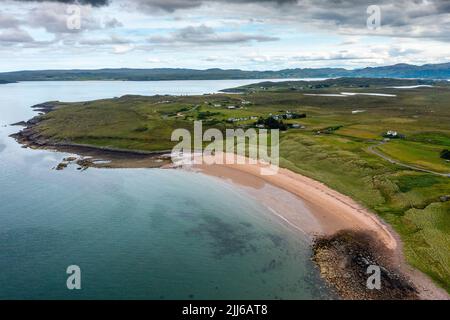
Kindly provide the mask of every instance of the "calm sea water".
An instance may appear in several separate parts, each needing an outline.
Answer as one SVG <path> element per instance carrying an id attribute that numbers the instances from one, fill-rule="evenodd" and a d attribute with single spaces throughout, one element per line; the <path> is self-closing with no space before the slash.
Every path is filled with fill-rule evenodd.
<path id="1" fill-rule="evenodd" d="M 40 150 L 24 149 L 8 136 L 21 128 L 6 125 L 35 116 L 30 105 L 52 100 L 77 101 L 113 97 L 125 94 L 198 94 L 215 92 L 220 89 L 255 82 L 251 80 L 235 81 L 101 82 L 34 82 L 0 85 L 0 299 L 80 299 L 273 299 L 310 299 L 331 297 L 310 260 L 310 250 L 305 236 L 283 224 L 265 208 L 228 183 L 201 174 L 176 170 L 146 169 L 91 169 L 81 172 L 72 167 L 62 171 L 51 170 L 66 154 Z M 66 288 L 66 267 L 74 264 L 80 266 L 82 274 L 82 290 L 72 292 Z"/>

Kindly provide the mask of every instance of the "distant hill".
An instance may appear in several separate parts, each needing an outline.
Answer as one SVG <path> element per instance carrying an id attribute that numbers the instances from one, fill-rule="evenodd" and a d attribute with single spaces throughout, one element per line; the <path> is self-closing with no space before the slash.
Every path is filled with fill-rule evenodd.
<path id="1" fill-rule="evenodd" d="M 370 67 L 353 71 L 353 76 L 364 77 L 385 77 L 408 78 L 448 79 L 450 79 L 450 63 L 444 63 L 442 64 L 428 64 L 420 66 L 411 65 L 407 64 L 398 64 L 390 66 L 380 67 Z"/>
<path id="2" fill-rule="evenodd" d="M 349 70 L 341 68 L 307 68 L 285 69 L 277 71 L 248 71 L 236 69 L 229 69 L 225 70 L 216 68 L 203 70 L 172 68 L 138 69 L 123 68 L 119 69 L 77 70 L 53 70 L 21 71 L 0 73 L 0 82 L 33 81 L 59 81 L 82 80 L 121 80 L 136 81 L 171 80 L 205 80 L 238 79 L 309 78 L 354 77 L 379 78 L 413 78 L 436 79 L 450 79 L 450 63 L 442 64 L 429 64 L 420 66 L 405 64 L 398 64 L 390 66 L 378 67 L 369 67 L 361 69 Z"/>
<path id="3" fill-rule="evenodd" d="M 229 88 L 221 90 L 222 92 L 237 93 L 249 92 L 268 91 L 288 91 L 292 92 L 297 91 L 309 91 L 317 89 L 329 89 L 350 88 L 361 89 L 365 88 L 380 89 L 392 88 L 406 86 L 434 86 L 436 85 L 450 87 L 450 82 L 441 80 L 421 79 L 404 79 L 382 78 L 345 77 L 322 80 L 310 81 L 294 81 L 296 80 L 276 82 L 266 81 L 242 86 L 234 88 Z"/>
<path id="4" fill-rule="evenodd" d="M 0 79 L 11 81 L 59 81 L 82 80 L 117 80 L 140 81 L 165 80 L 210 80 L 233 79 L 262 79 L 285 78 L 292 78 L 303 77 L 307 78 L 316 77 L 330 77 L 344 76 L 346 71 L 342 69 L 289 69 L 277 71 L 245 71 L 237 69 L 230 69 L 226 70 L 220 69 L 209 69 L 205 70 L 161 68 L 153 69 L 129 69 L 124 68 L 120 69 L 77 70 L 53 70 L 23 71 L 0 73 Z"/>

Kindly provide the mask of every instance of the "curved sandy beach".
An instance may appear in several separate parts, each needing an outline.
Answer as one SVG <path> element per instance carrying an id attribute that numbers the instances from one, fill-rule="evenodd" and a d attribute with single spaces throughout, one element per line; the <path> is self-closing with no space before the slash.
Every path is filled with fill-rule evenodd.
<path id="1" fill-rule="evenodd" d="M 248 159 L 244 159 L 247 164 L 182 165 L 169 163 L 167 153 L 158 157 L 150 155 L 136 155 L 125 153 L 108 152 L 91 148 L 87 149 L 76 147 L 45 147 L 37 145 L 37 148 L 52 148 L 62 151 L 91 156 L 93 160 L 109 160 L 106 164 L 98 164 L 92 161 L 84 164 L 88 167 L 109 168 L 172 168 L 181 167 L 187 170 L 194 170 L 232 183 L 265 206 L 278 217 L 280 222 L 310 237 L 312 243 L 314 238 L 336 235 L 340 231 L 355 231 L 369 234 L 382 243 L 383 247 L 387 248 L 383 254 L 395 267 L 413 283 L 417 290 L 420 299 L 450 299 L 446 291 L 436 286 L 428 276 L 408 265 L 405 260 L 402 251 L 402 243 L 398 234 L 375 214 L 365 208 L 349 197 L 338 192 L 317 181 L 280 167 L 276 175 L 261 175 L 261 169 L 266 167 L 260 164 L 248 164 Z M 27 145 L 35 146 L 25 141 L 20 141 Z"/>
<path id="2" fill-rule="evenodd" d="M 248 193 L 270 209 L 274 214 L 278 215 L 281 221 L 313 238 L 319 236 L 328 236 L 344 230 L 360 231 L 370 233 L 383 244 L 389 254 L 389 258 L 395 266 L 414 283 L 421 299 L 449 299 L 449 295 L 442 289 L 437 287 L 428 276 L 413 268 L 406 263 L 402 252 L 402 244 L 399 237 L 391 227 L 386 224 L 378 217 L 349 197 L 338 192 L 317 181 L 280 167 L 276 175 L 260 175 L 261 164 L 214 164 L 210 165 L 202 164 L 186 167 L 197 170 L 205 174 L 223 179 L 246 189 Z"/>

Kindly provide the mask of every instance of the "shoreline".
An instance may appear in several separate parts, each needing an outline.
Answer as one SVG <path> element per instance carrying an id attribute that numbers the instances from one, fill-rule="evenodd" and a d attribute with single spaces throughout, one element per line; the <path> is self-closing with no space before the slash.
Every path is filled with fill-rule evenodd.
<path id="1" fill-rule="evenodd" d="M 361 246 L 356 249 L 366 252 L 367 257 L 377 257 L 376 261 L 393 277 L 387 278 L 395 280 L 390 287 L 399 285 L 395 281 L 401 281 L 405 289 L 406 299 L 450 299 L 448 293 L 443 289 L 439 287 L 425 274 L 409 265 L 406 261 L 403 252 L 402 242 L 398 234 L 375 214 L 366 209 L 351 198 L 332 189 L 320 182 L 281 167 L 276 175 L 268 176 L 260 175 L 261 165 L 245 164 L 214 164 L 212 165 L 195 165 L 187 169 L 199 171 L 204 174 L 216 177 L 240 187 L 245 187 L 245 191 L 265 206 L 289 226 L 306 234 L 312 239 L 312 247 L 314 251 L 318 250 L 349 235 L 351 241 L 344 243 L 356 252 L 354 243 L 367 243 L 363 250 Z M 344 261 L 334 261 L 335 265 L 330 267 L 328 260 L 321 265 L 316 256 L 311 257 L 320 268 L 328 269 L 333 267 L 337 270 Z M 367 297 L 367 290 L 357 288 L 366 292 L 357 292 L 342 296 L 347 299 L 355 299 Z M 399 293 L 384 295 L 380 299 L 400 299 Z M 286 194 L 295 197 L 297 201 L 290 199 L 288 205 L 284 201 Z M 329 284 L 334 281 L 321 274 Z M 414 293 L 410 290 L 409 286 L 414 287 Z M 340 272 L 346 272 L 355 270 L 340 270 Z M 335 279 L 341 275 L 334 274 Z M 342 252 L 342 245 L 338 249 Z"/>
<path id="2" fill-rule="evenodd" d="M 156 168 L 169 164 L 170 157 L 166 156 L 172 150 L 152 151 L 148 151 L 114 148 L 72 143 L 68 141 L 62 142 L 57 142 L 47 138 L 42 137 L 40 133 L 34 129 L 43 119 L 43 115 L 56 109 L 54 103 L 45 103 L 32 106 L 33 110 L 42 113 L 27 121 L 21 121 L 9 125 L 22 127 L 21 131 L 8 135 L 25 148 L 50 150 L 58 152 L 74 154 L 81 156 L 68 162 L 65 158 L 57 167 L 64 168 L 70 163 L 75 161 L 81 168 L 86 169 L 89 167 L 102 168 Z"/>
<path id="3" fill-rule="evenodd" d="M 264 166 L 249 164 L 214 164 L 212 165 L 195 165 L 194 167 L 206 174 L 230 180 L 236 184 L 245 185 L 258 189 L 267 184 L 287 192 L 302 200 L 313 214 L 318 223 L 315 228 L 308 228 L 308 233 L 315 235 L 331 235 L 339 231 L 344 230 L 349 228 L 361 231 L 374 232 L 389 250 L 399 250 L 399 238 L 393 235 L 393 230 L 376 216 L 363 207 L 351 198 L 332 189 L 322 183 L 284 168 L 279 168 L 277 175 L 260 175 L 260 169 Z"/>
<path id="4" fill-rule="evenodd" d="M 258 199 L 271 211 L 287 224 L 310 236 L 314 253 L 326 251 L 325 256 L 334 256 L 333 261 L 317 259 L 317 254 L 311 258 L 320 268 L 322 277 L 336 288 L 343 287 L 344 291 L 338 293 L 345 299 L 372 298 L 360 284 L 357 285 L 359 292 L 353 292 L 352 284 L 346 287 L 348 279 L 341 277 L 338 283 L 333 283 L 338 277 L 340 272 L 348 274 L 353 273 L 360 276 L 359 282 L 364 281 L 366 276 L 360 270 L 356 272 L 352 268 L 338 271 L 342 265 L 354 260 L 352 256 L 344 253 L 344 261 L 338 261 L 336 257 L 341 257 L 345 251 L 355 252 L 354 242 L 358 242 L 358 237 L 368 243 L 367 236 L 377 243 L 381 241 L 382 245 L 372 250 L 369 246 L 356 249 L 368 256 L 363 259 L 371 261 L 371 256 L 377 256 L 384 269 L 394 276 L 393 280 L 401 282 L 392 284 L 396 291 L 398 287 L 406 289 L 391 295 L 373 297 L 377 299 L 450 299 L 448 293 L 434 284 L 428 276 L 408 264 L 403 256 L 402 243 L 398 234 L 375 214 L 366 209 L 351 198 L 332 189 L 322 183 L 281 167 L 276 175 L 264 176 L 260 174 L 261 165 L 239 164 L 215 164 L 211 165 L 195 166 L 190 168 L 212 176 L 229 181 L 238 186 L 245 186 L 252 190 L 253 196 Z M 76 162 L 83 170 L 90 167 L 101 168 L 176 168 L 167 157 L 167 152 L 136 152 L 132 150 L 120 150 L 67 143 L 55 143 L 42 137 L 33 128 L 42 120 L 42 116 L 37 116 L 26 122 L 14 124 L 26 127 L 19 132 L 10 136 L 25 147 L 72 153 L 80 155 Z M 282 191 L 294 197 L 293 205 L 282 205 L 272 209 L 273 203 L 279 203 L 278 198 L 271 196 L 271 192 L 261 192 L 267 186 L 273 190 Z M 53 106 L 45 103 L 34 107 L 40 107 L 44 114 L 53 110 Z M 342 232 L 352 233 L 351 241 L 342 243 Z M 298 205 L 303 205 L 309 214 L 298 215 Z M 331 252 L 329 244 L 339 240 L 342 246 L 338 248 L 332 246 Z M 338 273 L 330 277 L 322 271 L 332 269 Z M 68 163 L 63 160 L 60 165 L 64 168 Z M 412 293 L 410 283 L 415 288 Z"/>

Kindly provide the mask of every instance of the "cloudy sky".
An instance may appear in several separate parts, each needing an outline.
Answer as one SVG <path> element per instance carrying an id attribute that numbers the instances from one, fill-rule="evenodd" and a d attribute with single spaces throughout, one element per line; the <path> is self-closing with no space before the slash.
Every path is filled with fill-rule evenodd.
<path id="1" fill-rule="evenodd" d="M 74 0 L 0 0 L 0 71 L 32 69 L 57 69 L 119 67 L 145 68 L 176 67 L 204 69 L 209 68 L 237 68 L 249 70 L 270 70 L 301 67 L 338 67 L 353 68 L 404 63 L 420 64 L 450 62 L 450 0 L 226 0 Z M 381 14 L 380 27 L 374 28 L 373 9 L 368 11 L 368 5 L 377 4 Z"/>

